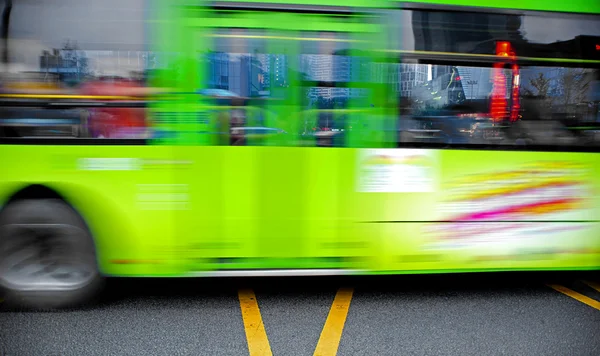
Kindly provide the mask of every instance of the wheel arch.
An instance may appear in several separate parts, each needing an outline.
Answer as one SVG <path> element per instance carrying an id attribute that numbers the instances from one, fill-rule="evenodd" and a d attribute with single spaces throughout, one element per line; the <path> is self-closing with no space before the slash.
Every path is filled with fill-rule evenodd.
<path id="1" fill-rule="evenodd" d="M 93 241 L 96 251 L 98 267 L 102 274 L 106 274 L 109 269 L 109 260 L 108 256 L 110 252 L 120 248 L 117 242 L 124 240 L 111 238 L 111 229 L 107 228 L 102 222 L 110 221 L 110 225 L 114 226 L 120 236 L 131 236 L 132 231 L 131 226 L 125 217 L 125 213 L 121 211 L 118 205 L 103 197 L 101 193 L 75 183 L 57 182 L 41 182 L 35 183 L 16 183 L 2 199 L 2 205 L 0 209 L 0 213 L 12 202 L 29 199 L 57 199 L 62 201 L 74 211 L 81 218 L 82 222 L 87 229 Z"/>

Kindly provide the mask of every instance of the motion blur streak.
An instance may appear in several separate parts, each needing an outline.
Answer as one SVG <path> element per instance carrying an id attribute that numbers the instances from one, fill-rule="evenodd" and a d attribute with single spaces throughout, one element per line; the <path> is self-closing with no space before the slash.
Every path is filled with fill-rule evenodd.
<path id="1" fill-rule="evenodd" d="M 600 270 L 600 1 L 525 0 L 490 3 L 486 0 L 417 0 L 406 3 L 392 0 L 194 0 L 93 0 L 0 1 L 3 6 L 0 79 L 0 286 L 9 292 L 6 298 L 34 305 L 66 306 L 96 294 L 106 276 L 178 277 L 277 274 L 409 274 L 471 271 Z"/>

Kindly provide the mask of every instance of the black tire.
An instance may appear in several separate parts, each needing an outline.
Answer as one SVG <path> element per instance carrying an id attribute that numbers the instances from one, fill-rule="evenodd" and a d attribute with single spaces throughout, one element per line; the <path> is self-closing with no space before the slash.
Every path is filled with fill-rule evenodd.
<path id="1" fill-rule="evenodd" d="M 0 214 L 0 283 L 6 304 L 30 309 L 54 309 L 79 306 L 90 301 L 100 292 L 104 279 L 99 272 L 94 241 L 85 223 L 78 213 L 63 201 L 56 199 L 33 199 L 11 202 Z M 26 271 L 19 272 L 19 268 Z M 41 270 L 33 272 L 37 268 Z"/>

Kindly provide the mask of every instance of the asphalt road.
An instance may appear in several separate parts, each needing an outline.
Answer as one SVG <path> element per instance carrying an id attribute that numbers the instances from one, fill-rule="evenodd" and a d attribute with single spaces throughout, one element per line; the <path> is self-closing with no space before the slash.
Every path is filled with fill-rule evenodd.
<path id="1" fill-rule="evenodd" d="M 592 274 L 538 274 L 483 274 L 469 275 L 321 278 L 199 279 L 161 280 L 110 279 L 105 293 L 97 304 L 81 309 L 56 312 L 28 312 L 8 309 L 0 303 L 0 355 L 50 356 L 65 355 L 247 355 L 260 337 L 259 331 L 263 327 L 273 355 L 313 355 L 318 344 L 328 350 L 325 355 L 336 349 L 338 355 L 534 355 L 600 356 L 600 309 L 600 292 L 582 281 L 600 282 L 600 276 Z M 252 291 L 261 310 L 253 316 L 263 319 L 257 324 L 246 323 L 253 314 L 242 314 L 240 291 Z M 339 288 L 354 293 L 346 313 L 340 305 L 331 308 Z M 560 285 L 578 293 L 587 304 L 552 288 L 547 284 Z M 324 329 L 337 327 L 341 333 L 338 346 L 334 332 L 326 333 Z M 332 314 L 337 310 L 338 319 Z"/>

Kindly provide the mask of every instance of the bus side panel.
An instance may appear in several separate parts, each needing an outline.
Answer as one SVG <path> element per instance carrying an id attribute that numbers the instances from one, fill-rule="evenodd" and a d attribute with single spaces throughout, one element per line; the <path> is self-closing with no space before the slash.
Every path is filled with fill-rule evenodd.
<path id="1" fill-rule="evenodd" d="M 355 207 L 364 220 L 378 220 L 382 225 L 379 268 L 390 271 L 529 269 L 591 269 L 600 267 L 599 191 L 598 176 L 599 163 L 595 154 L 450 150 L 400 150 L 366 150 L 359 157 L 367 155 L 368 159 L 358 160 L 361 167 L 358 189 L 366 192 L 356 201 Z M 414 213 L 402 213 L 406 205 L 413 207 Z M 430 186 L 419 186 L 423 182 L 431 182 Z M 410 194 L 409 189 L 422 191 Z"/>
<path id="2" fill-rule="evenodd" d="M 93 234 L 98 250 L 99 265 L 102 272 L 109 275 L 130 276 L 171 275 L 182 273 L 176 258 L 173 236 L 173 215 L 178 211 L 188 209 L 187 184 L 173 184 L 171 171 L 176 164 L 172 160 L 170 149 L 166 147 L 120 146 L 32 146 L 3 145 L 1 163 L 3 170 L 3 176 L 0 182 L 0 196 L 4 202 L 20 189 L 33 184 L 39 184 L 54 190 L 81 214 Z M 29 157 L 25 165 L 22 157 Z"/>

